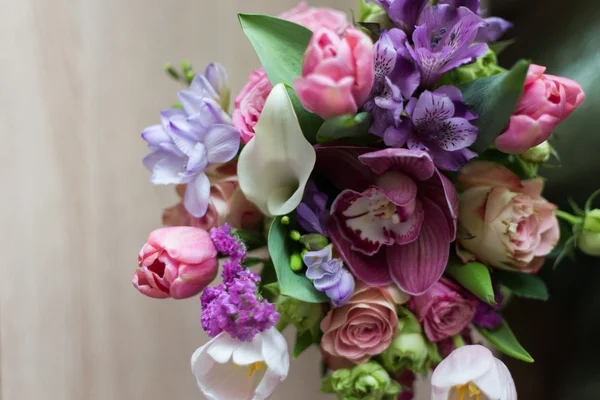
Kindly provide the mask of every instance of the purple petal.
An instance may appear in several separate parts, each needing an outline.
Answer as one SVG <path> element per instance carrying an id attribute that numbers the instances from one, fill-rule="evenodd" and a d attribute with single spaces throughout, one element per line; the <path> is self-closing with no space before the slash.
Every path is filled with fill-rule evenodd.
<path id="1" fill-rule="evenodd" d="M 413 136 L 413 127 L 412 122 L 408 119 L 406 119 L 401 122 L 397 128 L 392 126 L 387 129 L 384 134 L 384 142 L 387 146 L 399 148 L 404 147 L 409 137 Z"/>
<path id="2" fill-rule="evenodd" d="M 412 32 L 422 12 L 430 0 L 395 0 L 389 7 L 388 14 L 390 18 L 395 24 L 395 25 L 401 27 L 406 32 Z"/>
<path id="3" fill-rule="evenodd" d="M 313 280 L 322 278 L 329 273 L 321 267 L 322 263 L 317 265 L 308 266 L 305 276 L 309 279 Z"/>
<path id="4" fill-rule="evenodd" d="M 185 171 L 185 163 L 186 159 L 178 157 L 169 152 L 159 150 L 148 155 L 144 158 L 143 162 L 146 167 L 152 171 L 152 176 L 150 180 L 153 184 L 177 184 L 186 183 L 186 178 L 182 175 Z"/>
<path id="5" fill-rule="evenodd" d="M 302 227 L 306 231 L 310 233 L 317 233 L 321 234 L 325 236 L 324 230 L 322 228 L 320 218 L 310 209 L 306 203 L 301 203 L 296 210 L 298 222 Z"/>
<path id="6" fill-rule="evenodd" d="M 147 127 L 143 130 L 141 134 L 142 138 L 146 141 L 151 148 L 155 148 L 157 146 L 162 142 L 170 142 L 171 140 L 170 136 L 164 130 L 162 125 L 155 125 Z"/>
<path id="7" fill-rule="evenodd" d="M 419 98 L 412 114 L 412 120 L 419 130 L 428 131 L 435 135 L 437 129 L 443 120 L 454 116 L 455 108 L 452 100 L 448 97 L 435 95 L 429 91 L 424 91 Z"/>
<path id="8" fill-rule="evenodd" d="M 445 217 L 443 213 L 436 204 L 424 198 L 423 203 L 426 217 L 418 239 L 410 244 L 387 247 L 386 254 L 392 277 L 397 285 L 405 292 L 412 295 L 419 295 L 425 292 L 440 279 L 445 269 L 448 260 L 450 244 L 452 235 L 446 228 L 444 223 Z"/>
<path id="9" fill-rule="evenodd" d="M 375 69 L 375 80 L 382 80 L 394 69 L 396 60 L 396 50 L 387 30 L 383 30 L 379 39 L 374 47 Z"/>
<path id="10" fill-rule="evenodd" d="M 204 140 L 207 150 L 208 162 L 211 164 L 227 162 L 234 158 L 238 152 L 240 144 L 240 131 L 233 126 L 218 124 L 212 127 L 205 137 Z"/>
<path id="11" fill-rule="evenodd" d="M 431 178 L 435 172 L 435 168 L 432 159 L 426 152 L 413 150 L 391 148 L 365 154 L 359 156 L 360 161 L 371 168 L 377 175 L 381 175 L 389 170 L 398 170 L 409 174 L 417 180 L 422 181 Z"/>
<path id="12" fill-rule="evenodd" d="M 452 182 L 447 177 L 436 171 L 436 174 L 426 181 L 421 183 L 419 187 L 419 191 L 420 195 L 436 203 L 443 210 L 446 220 L 448 228 L 448 231 L 453 233 L 453 241 L 457 228 L 457 222 L 459 202 L 456 189 Z"/>
<path id="13" fill-rule="evenodd" d="M 463 6 L 468 8 L 473 12 L 477 14 L 479 14 L 480 10 L 480 0 L 441 0 L 437 3 L 440 4 L 447 4 L 452 6 L 456 8 Z"/>
<path id="14" fill-rule="evenodd" d="M 198 132 L 193 129 L 186 119 L 178 118 L 172 118 L 170 121 L 170 128 L 168 132 L 173 142 L 181 152 L 188 156 L 190 156 L 194 151 L 194 147 L 199 140 L 198 137 Z"/>
<path id="15" fill-rule="evenodd" d="M 377 175 L 368 167 L 357 158 L 362 154 L 372 151 L 372 149 L 363 147 L 353 146 L 337 146 L 317 145 L 315 147 L 317 159 L 314 171 L 323 176 L 333 183 L 338 189 L 349 189 L 358 191 L 362 191 L 371 185 L 376 179 Z"/>
<path id="16" fill-rule="evenodd" d="M 457 171 L 470 160 L 477 157 L 477 153 L 474 152 L 466 148 L 450 152 L 437 148 L 432 149 L 433 160 L 437 168 L 447 171 Z"/>
<path id="17" fill-rule="evenodd" d="M 197 142 L 195 145 L 193 150 L 189 156 L 189 158 L 186 169 L 187 169 L 187 174 L 194 175 L 202 171 L 207 167 L 208 161 L 206 155 L 206 146 L 202 143 Z"/>
<path id="18" fill-rule="evenodd" d="M 205 173 L 200 173 L 187 185 L 184 197 L 184 206 L 189 213 L 195 217 L 200 218 L 204 216 L 207 210 L 210 194 L 210 183 L 208 178 Z"/>
<path id="19" fill-rule="evenodd" d="M 179 108 L 169 108 L 171 109 L 166 109 L 162 111 L 161 111 L 160 115 L 161 123 L 164 129 L 167 130 L 169 126 L 170 122 L 170 119 L 174 117 L 180 117 L 185 118 L 186 114 L 184 110 Z"/>
<path id="20" fill-rule="evenodd" d="M 189 92 L 194 96 L 201 99 L 206 97 L 214 99 L 218 99 L 218 95 L 215 90 L 214 87 L 208 79 L 204 75 L 200 74 L 196 74 L 190 85 L 190 90 L 188 91 L 181 91 L 180 94 L 184 93 L 189 94 Z M 191 115 L 193 113 L 187 112 Z"/>
<path id="21" fill-rule="evenodd" d="M 392 283 L 392 279 L 387 264 L 385 256 L 385 252 L 381 251 L 372 256 L 367 256 L 361 253 L 353 251 L 349 242 L 344 239 L 336 221 L 333 218 L 329 220 L 328 229 L 332 242 L 347 266 L 351 269 L 355 276 L 359 279 L 370 285 L 379 286 L 383 286 Z"/>
<path id="22" fill-rule="evenodd" d="M 471 124 L 466 119 L 460 118 L 450 118 L 445 121 L 441 129 L 438 133 L 438 137 L 432 141 L 441 148 L 447 151 L 453 151 L 465 148 L 473 144 L 477 138 L 478 128 Z"/>
<path id="23" fill-rule="evenodd" d="M 484 18 L 485 25 L 479 29 L 478 33 L 475 40 L 479 42 L 492 43 L 497 41 L 503 36 L 505 32 L 513 27 L 512 23 L 502 18 L 496 17 L 490 17 L 485 19 Z"/>
<path id="24" fill-rule="evenodd" d="M 355 281 L 353 275 L 343 268 L 341 278 L 336 286 L 326 291 L 326 295 L 330 298 L 335 306 L 339 307 L 345 304 L 349 300 L 353 293 L 355 289 Z"/>

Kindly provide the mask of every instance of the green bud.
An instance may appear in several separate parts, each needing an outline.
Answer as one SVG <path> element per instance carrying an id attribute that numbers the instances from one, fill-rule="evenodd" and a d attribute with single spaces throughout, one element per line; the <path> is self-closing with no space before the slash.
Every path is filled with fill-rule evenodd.
<path id="1" fill-rule="evenodd" d="M 181 77 L 178 71 L 174 69 L 172 65 L 169 63 L 165 63 L 164 65 L 164 69 L 172 78 L 176 80 L 180 80 L 182 78 Z"/>
<path id="2" fill-rule="evenodd" d="M 358 365 L 352 368 L 341 369 L 324 378 L 322 390 L 327 393 L 335 393 L 340 400 L 378 400 L 390 398 L 395 398 L 401 391 L 401 386 L 396 382 L 391 379 L 387 371 L 377 361 L 370 361 L 364 364 Z"/>
<path id="3" fill-rule="evenodd" d="M 277 311 L 281 314 L 281 319 L 285 320 L 296 328 L 298 332 L 302 333 L 308 331 L 312 333 L 314 337 L 318 337 L 320 330 L 320 323 L 324 316 L 322 304 L 316 303 L 307 303 L 284 295 L 280 295 L 276 302 Z"/>
<path id="4" fill-rule="evenodd" d="M 289 235 L 291 239 L 295 241 L 299 241 L 301 238 L 301 234 L 296 230 L 292 230 Z"/>
<path id="5" fill-rule="evenodd" d="M 290 220 L 289 216 L 286 215 L 281 218 L 281 223 L 284 225 L 289 225 L 290 221 Z"/>
<path id="6" fill-rule="evenodd" d="M 536 146 L 531 148 L 524 153 L 518 156 L 524 160 L 529 161 L 535 163 L 542 163 L 547 162 L 550 158 L 553 152 L 553 150 L 548 141 L 545 141 L 540 144 Z"/>
<path id="7" fill-rule="evenodd" d="M 300 241 L 308 250 L 313 251 L 317 251 L 322 249 L 326 247 L 329 243 L 328 239 L 324 236 L 320 234 L 314 233 L 306 234 L 301 237 Z"/>
<path id="8" fill-rule="evenodd" d="M 302 257 L 300 253 L 293 253 L 290 257 L 290 264 L 292 271 L 297 272 L 301 271 L 302 270 L 304 266 Z"/>
<path id="9" fill-rule="evenodd" d="M 582 228 L 577 237 L 577 245 L 581 251 L 590 256 L 600 256 L 600 209 L 593 209 L 586 214 L 582 227 Z"/>
<path id="10" fill-rule="evenodd" d="M 439 86 L 446 85 L 455 85 L 464 84 L 479 79 L 495 75 L 505 71 L 507 71 L 497 64 L 497 57 L 493 51 L 489 50 L 484 56 L 476 59 L 473 63 L 461 66 L 452 70 L 447 73 L 440 79 Z"/>
<path id="11" fill-rule="evenodd" d="M 358 15 L 358 22 L 375 23 L 380 24 L 381 27 L 385 29 L 392 29 L 394 26 L 384 9 L 378 5 L 374 3 L 368 3 L 364 0 L 360 0 L 359 10 Z"/>
<path id="12" fill-rule="evenodd" d="M 405 368 L 415 372 L 422 372 L 428 368 L 427 362 L 429 357 L 429 348 L 428 342 L 422 332 L 422 328 L 417 319 L 414 315 L 404 308 L 401 308 L 399 314 L 399 324 L 398 335 L 381 355 L 381 359 L 384 367 L 394 375 L 399 375 Z"/>

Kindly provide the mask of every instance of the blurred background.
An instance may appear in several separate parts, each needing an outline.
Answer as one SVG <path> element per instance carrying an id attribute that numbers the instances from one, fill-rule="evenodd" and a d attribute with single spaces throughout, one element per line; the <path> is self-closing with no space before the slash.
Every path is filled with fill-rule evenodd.
<path id="1" fill-rule="evenodd" d="M 139 134 L 145 126 L 157 123 L 159 111 L 173 103 L 178 86 L 161 71 L 165 60 L 176 64 L 186 57 L 199 70 L 210 61 L 219 61 L 228 68 L 234 93 L 240 90 L 251 71 L 260 65 L 237 23 L 236 12 L 277 14 L 295 5 L 296 0 L 19 0 L 0 0 L 0 113 L 2 181 L 0 245 L 2 276 L 0 283 L 0 400 L 19 400 L 196 399 L 201 398 L 189 369 L 189 357 L 207 339 L 199 325 L 199 301 L 155 301 L 139 295 L 131 286 L 137 253 L 150 231 L 161 225 L 161 210 L 177 201 L 173 188 L 152 186 L 141 161 L 147 149 Z M 599 131 L 600 75 L 600 13 L 594 0 L 572 0 L 567 3 L 556 0 L 495 0 L 487 3 L 493 14 L 512 20 L 516 27 L 508 36 L 518 39 L 500 58 L 506 67 L 522 56 L 548 67 L 550 73 L 578 80 L 588 95 L 586 102 L 557 130 L 553 144 L 561 154 L 562 168 L 543 171 L 550 179 L 546 197 L 565 207 L 567 193 L 582 203 L 600 184 Z M 522 400 L 600 399 L 600 348 L 596 338 L 600 336 L 600 269 L 597 261 L 579 255 L 576 263 L 562 265 L 556 272 L 545 271 L 552 294 L 549 304 L 521 301 L 512 302 L 507 317 L 519 339 L 538 362 L 532 365 L 509 361 Z M 317 349 L 310 350 L 293 363 L 288 380 L 279 388 L 274 399 L 318 399 L 319 377 Z M 357 7 L 354 0 L 311 0 L 311 4 L 348 10 Z"/>

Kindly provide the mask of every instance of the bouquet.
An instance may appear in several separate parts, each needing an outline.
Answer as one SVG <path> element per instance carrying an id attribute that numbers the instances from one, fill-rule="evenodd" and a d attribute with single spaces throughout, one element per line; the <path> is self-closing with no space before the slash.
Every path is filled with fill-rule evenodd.
<path id="1" fill-rule="evenodd" d="M 478 341 L 525 362 L 533 362 L 502 316 L 502 307 L 511 296 L 546 300 L 549 292 L 537 273 L 548 258 L 558 262 L 577 248 L 590 255 L 600 255 L 600 210 L 592 208 L 593 194 L 583 210 L 575 205 L 573 213 L 562 211 L 542 196 L 544 184 L 537 168 L 558 161 L 548 140 L 555 127 L 582 103 L 585 96 L 579 84 L 567 78 L 547 74 L 545 68 L 523 59 L 507 70 L 498 64 L 497 55 L 512 41 L 498 41 L 511 26 L 505 19 L 481 16 L 479 0 L 362 0 L 350 19 L 343 12 L 301 4 L 277 17 L 240 13 L 239 23 L 262 63 L 230 106 L 231 95 L 225 68 L 215 62 L 198 74 L 184 61 L 180 71 L 167 64 L 166 71 L 186 87 L 177 94 L 178 102 L 160 113 L 160 123 L 144 129 L 142 136 L 152 152 L 143 159 L 154 184 L 174 185 L 182 201 L 162 213 L 165 227 L 153 231 L 140 252 L 133 285 L 147 297 L 182 299 L 200 295 L 201 326 L 212 339 L 192 355 L 192 371 L 203 394 L 211 400 L 268 399 L 288 373 L 290 363 L 312 344 L 319 346 L 323 357 L 322 390 L 343 399 L 411 399 L 415 376 L 431 376 L 432 400 L 471 399 L 516 400 L 515 384 L 506 366 Z M 281 331 L 295 328 L 295 342 L 288 345 Z M 566 222 L 562 237 L 558 217 Z"/>

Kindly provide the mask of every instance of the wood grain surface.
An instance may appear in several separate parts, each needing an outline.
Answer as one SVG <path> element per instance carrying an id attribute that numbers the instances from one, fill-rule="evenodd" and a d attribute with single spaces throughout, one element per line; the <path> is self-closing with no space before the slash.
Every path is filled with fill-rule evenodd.
<path id="1" fill-rule="evenodd" d="M 143 297 L 132 288 L 130 281 L 136 267 L 136 256 L 149 231 L 160 226 L 160 210 L 176 201 L 172 187 L 155 187 L 148 182 L 150 175 L 140 162 L 147 150 L 139 135 L 141 129 L 158 121 L 159 111 L 173 103 L 178 86 L 163 74 L 162 63 L 187 58 L 199 69 L 212 60 L 219 61 L 230 70 L 233 89 L 237 92 L 259 62 L 237 24 L 237 11 L 276 14 L 294 5 L 295 0 L 24 0 L 14 1 L 0 0 L 0 125 L 2 140 L 0 146 L 1 218 L 0 241 L 2 277 L 0 285 L 0 400 L 124 400 L 201 399 L 188 364 L 192 352 L 207 340 L 199 325 L 200 309 L 197 298 L 185 301 L 157 301 Z M 278 390 L 275 399 L 331 398 L 319 394 L 318 351 L 313 349 L 292 364 L 289 378 Z M 347 0 L 319 0 L 319 4 L 349 10 L 356 2 Z"/>

